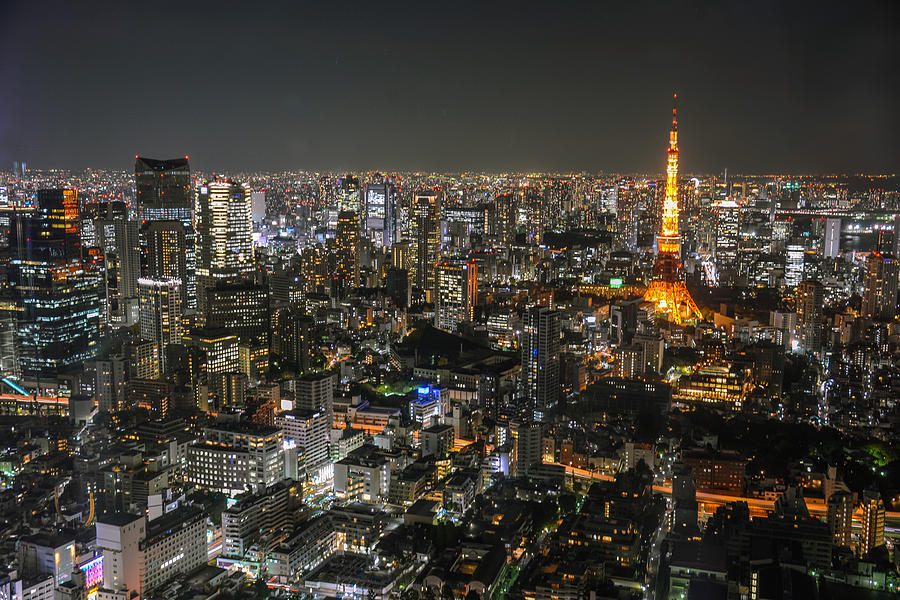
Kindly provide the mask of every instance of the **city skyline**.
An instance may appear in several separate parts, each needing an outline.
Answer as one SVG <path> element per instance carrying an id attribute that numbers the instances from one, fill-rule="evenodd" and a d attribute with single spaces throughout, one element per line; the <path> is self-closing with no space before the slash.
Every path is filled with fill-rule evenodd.
<path id="1" fill-rule="evenodd" d="M 691 134 L 682 140 L 682 170 L 687 173 L 769 173 L 896 172 L 900 162 L 900 124 L 892 105 L 898 91 L 898 43 L 887 24 L 895 21 L 897 6 L 877 1 L 847 12 L 838 3 L 660 4 L 646 2 L 615 6 L 573 3 L 553 8 L 499 4 L 422 11 L 396 4 L 378 8 L 356 5 L 289 7 L 270 5 L 248 13 L 227 4 L 178 6 L 176 19 L 169 19 L 174 5 L 76 6 L 54 3 L 49 11 L 11 2 L 0 9 L 0 52 L 18 58 L 0 64 L 0 76 L 8 83 L 0 93 L 0 165 L 22 160 L 37 168 L 127 168 L 122 156 L 194 156 L 197 170 L 330 170 L 610 172 L 657 172 L 666 97 L 676 89 L 682 98 L 681 120 Z M 219 35 L 234 30 L 242 42 Z"/>
<path id="2" fill-rule="evenodd" d="M 897 115 L 900 4 L 812 2 L 452 3 L 78 3 L 0 3 L 0 376 L 0 600 L 623 600 L 900 598 L 900 122 Z"/>

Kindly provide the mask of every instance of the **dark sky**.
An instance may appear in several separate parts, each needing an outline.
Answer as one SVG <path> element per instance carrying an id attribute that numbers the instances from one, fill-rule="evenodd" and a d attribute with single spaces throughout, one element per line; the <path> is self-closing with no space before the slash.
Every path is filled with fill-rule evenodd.
<path id="1" fill-rule="evenodd" d="M 556 2 L 306 2 L 82 1 L 0 0 L 0 168 L 22 159 L 35 168 L 132 168 L 135 153 L 162 158 L 190 154 L 193 167 L 203 170 L 357 169 L 662 171 L 673 89 L 678 89 L 683 170 L 698 172 L 767 172 L 900 171 L 900 2 L 677 1 Z"/>

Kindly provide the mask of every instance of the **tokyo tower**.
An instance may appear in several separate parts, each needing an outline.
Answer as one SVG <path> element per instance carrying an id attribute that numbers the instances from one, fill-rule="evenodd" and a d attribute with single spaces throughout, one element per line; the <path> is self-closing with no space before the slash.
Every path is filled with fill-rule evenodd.
<path id="1" fill-rule="evenodd" d="M 703 318 L 700 311 L 690 294 L 682 278 L 680 255 L 681 238 L 679 232 L 677 117 L 676 109 L 673 103 L 673 118 L 667 153 L 667 173 L 661 231 L 657 239 L 658 253 L 653 272 L 653 278 L 644 295 L 645 300 L 654 304 L 658 313 L 667 315 L 669 321 L 680 324 Z M 673 99 L 677 101 L 677 93 Z"/>

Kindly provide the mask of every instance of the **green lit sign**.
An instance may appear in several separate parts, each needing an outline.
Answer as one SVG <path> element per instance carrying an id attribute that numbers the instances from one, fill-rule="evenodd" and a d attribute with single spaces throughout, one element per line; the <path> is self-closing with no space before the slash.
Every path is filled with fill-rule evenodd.
<path id="1" fill-rule="evenodd" d="M 617 289 L 622 287 L 623 283 L 623 279 L 621 278 L 611 278 L 609 282 L 609 288 L 613 289 Z"/>

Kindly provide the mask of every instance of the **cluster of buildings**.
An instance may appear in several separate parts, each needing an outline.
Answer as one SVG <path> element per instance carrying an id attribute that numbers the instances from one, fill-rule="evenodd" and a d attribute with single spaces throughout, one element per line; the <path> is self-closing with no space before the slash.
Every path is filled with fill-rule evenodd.
<path id="1" fill-rule="evenodd" d="M 896 181 L 865 177 L 683 177 L 678 173 L 678 125 L 673 114 L 665 177 L 581 176 L 278 173 L 225 178 L 192 172 L 189 160 L 136 157 L 133 173 L 15 170 L 0 181 L 0 417 L 10 434 L 0 452 L 0 598 L 65 600 L 287 595 L 375 600 L 426 598 L 569 600 L 639 597 L 776 598 L 771 589 L 836 589 L 843 596 L 897 588 L 897 458 L 899 187 Z M 803 448 L 783 432 L 789 427 L 810 442 Z"/>

